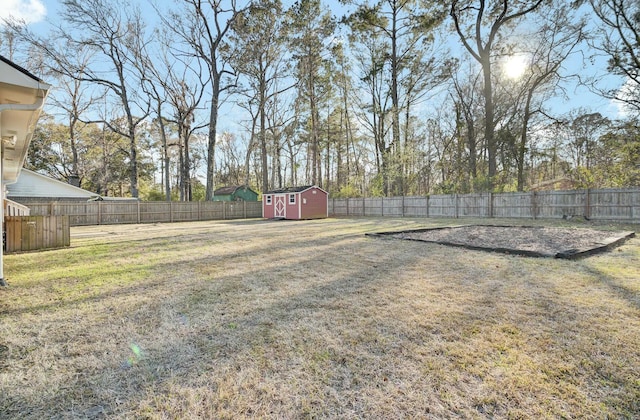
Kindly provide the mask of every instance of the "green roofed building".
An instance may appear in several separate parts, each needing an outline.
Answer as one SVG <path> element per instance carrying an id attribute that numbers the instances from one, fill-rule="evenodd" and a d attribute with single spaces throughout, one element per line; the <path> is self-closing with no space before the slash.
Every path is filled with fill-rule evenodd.
<path id="1" fill-rule="evenodd" d="M 250 188 L 246 186 L 240 185 L 242 186 L 226 186 L 218 189 L 214 191 L 213 201 L 258 201 L 258 194 Z"/>

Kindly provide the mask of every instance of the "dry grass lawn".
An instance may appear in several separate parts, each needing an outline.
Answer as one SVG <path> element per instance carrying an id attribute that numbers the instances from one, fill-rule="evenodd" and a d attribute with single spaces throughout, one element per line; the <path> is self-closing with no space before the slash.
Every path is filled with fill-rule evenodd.
<path id="1" fill-rule="evenodd" d="M 313 221 L 239 221 L 73 228 L 70 249 L 5 256 L 5 274 L 10 286 L 0 290 L 0 417 L 26 419 L 59 418 L 312 418 L 638 418 L 640 412 L 640 238 L 633 238 L 615 251 L 576 261 L 528 258 L 408 241 L 367 238 L 363 233 L 474 223 L 486 224 L 488 220 L 380 219 L 328 219 Z M 623 228 L 587 225 L 600 229 Z"/>

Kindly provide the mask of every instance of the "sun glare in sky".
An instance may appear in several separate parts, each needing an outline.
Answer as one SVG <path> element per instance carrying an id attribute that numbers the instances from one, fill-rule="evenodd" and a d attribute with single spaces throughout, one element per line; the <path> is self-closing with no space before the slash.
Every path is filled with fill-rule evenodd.
<path id="1" fill-rule="evenodd" d="M 526 56 L 522 55 L 513 55 L 506 59 L 503 65 L 503 69 L 504 73 L 508 78 L 513 79 L 519 79 L 525 72 L 528 66 L 528 60 Z"/>

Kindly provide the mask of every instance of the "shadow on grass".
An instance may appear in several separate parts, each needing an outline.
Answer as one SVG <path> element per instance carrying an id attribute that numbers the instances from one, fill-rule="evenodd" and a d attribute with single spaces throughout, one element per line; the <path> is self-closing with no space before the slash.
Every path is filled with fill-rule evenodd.
<path id="1" fill-rule="evenodd" d="M 330 415 L 331 407 L 349 409 L 354 416 L 381 414 L 367 411 L 366 396 L 390 394 L 399 397 L 387 406 L 396 410 L 403 397 L 395 394 L 394 369 L 381 361 L 397 358 L 397 364 L 411 363 L 418 350 L 427 354 L 427 360 L 443 364 L 416 371 L 414 381 L 428 381 L 431 374 L 438 389 L 412 401 L 417 407 L 404 406 L 405 415 L 427 416 L 430 404 L 449 417 L 471 415 L 509 415 L 507 403 L 518 400 L 520 393 L 542 392 L 550 401 L 532 400 L 560 417 L 564 412 L 556 394 L 572 389 L 565 385 L 581 380 L 596 393 L 607 393 L 607 386 L 614 386 L 616 395 L 608 401 L 581 388 L 573 391 L 578 404 L 605 404 L 614 416 L 633 412 L 640 397 L 638 385 L 615 370 L 615 365 L 603 363 L 602 352 L 613 354 L 616 344 L 600 341 L 591 347 L 585 344 L 596 337 L 591 333 L 580 333 L 583 326 L 595 322 L 596 318 L 576 319 L 583 309 L 552 291 L 556 285 L 541 279 L 525 278 L 533 287 L 519 287 L 500 281 L 500 274 L 476 267 L 486 260 L 482 253 L 476 253 L 447 279 L 425 275 L 424 281 L 448 291 L 451 301 L 456 304 L 456 292 L 471 295 L 472 301 L 446 309 L 439 319 L 430 319 L 417 326 L 408 326 L 387 307 L 392 304 L 380 291 L 402 291 L 405 285 L 397 280 L 399 272 L 438 255 L 429 267 L 436 270 L 451 263 L 436 245 L 425 245 L 423 252 L 413 254 L 417 244 L 407 243 L 397 245 L 350 242 L 357 234 L 331 233 L 311 241 L 274 230 L 265 234 L 288 242 L 279 245 L 278 255 L 271 256 L 273 243 L 263 239 L 250 241 L 238 252 L 204 240 L 174 260 L 160 263 L 142 283 L 120 286 L 89 296 L 56 303 L 17 308 L 1 316 L 79 308 L 89 315 L 107 305 L 117 305 L 116 319 L 102 319 L 93 326 L 112 333 L 123 348 L 90 371 L 71 374 L 65 384 L 53 392 L 42 389 L 40 401 L 31 401 L 7 392 L 0 396 L 0 407 L 7 416 L 126 417 L 164 412 L 189 414 L 189 404 L 201 404 L 230 415 L 235 405 L 223 396 L 234 389 L 237 398 L 263 398 L 256 402 L 298 417 Z M 527 373 L 523 363 L 541 353 L 538 363 L 549 383 L 560 382 L 549 389 L 537 389 L 541 384 L 520 383 L 509 370 L 500 392 L 483 401 L 481 388 L 492 381 L 504 380 L 492 370 L 506 368 L 505 358 L 519 346 L 525 346 L 521 360 L 510 361 Z M 158 238 L 151 241 L 131 241 L 154 255 L 170 245 L 176 251 L 181 245 Z M 455 401 L 467 390 L 477 390 L 474 414 Z M 260 389 L 274 381 L 294 388 L 294 395 L 277 396 L 277 389 Z M 504 270 L 518 271 L 518 258 L 495 256 Z M 229 274 L 215 267 L 230 268 L 251 261 L 247 268 Z M 75 323 L 70 310 L 60 320 L 73 330 Z M 525 308 L 521 314 L 509 311 L 508 300 Z M 175 390 L 200 389 L 203 395 L 181 395 Z M 116 259 L 128 256 L 125 248 L 109 255 Z M 141 306 L 131 298 L 137 295 L 148 297 Z M 208 234 L 198 234 L 183 242 L 203 240 Z M 346 265 L 337 276 L 331 269 L 336 264 Z M 618 362 L 632 364 L 639 360 L 622 357 Z M 310 389 L 295 389 L 295 385 L 304 385 L 307 377 Z M 606 332 L 597 328 L 596 335 L 606 339 Z M 494 341 L 484 339 L 481 334 L 493 334 Z M 608 377 L 603 385 L 588 384 Z M 127 328 L 121 331 L 118 326 L 124 318 Z M 417 393 L 428 392 L 429 387 L 417 388 Z M 100 351 L 88 356 L 102 357 Z"/>
<path id="2" fill-rule="evenodd" d="M 254 346 L 256 338 L 263 337 L 272 328 L 290 330 L 300 317 L 313 317 L 315 313 L 326 311 L 346 294 L 360 293 L 371 285 L 371 279 L 380 284 L 402 266 L 400 260 L 383 257 L 379 263 L 369 268 L 315 287 L 310 287 L 285 299 L 279 299 L 269 305 L 251 308 L 247 314 L 238 313 L 230 318 L 224 314 L 232 310 L 223 299 L 232 300 L 234 294 L 250 293 L 246 288 L 265 286 L 273 278 L 273 271 L 257 268 L 243 272 L 241 281 L 235 276 L 217 276 L 213 279 L 202 279 L 188 295 L 170 297 L 170 293 L 158 293 L 172 300 L 172 305 L 185 317 L 198 318 L 201 314 L 210 321 L 217 321 L 217 325 L 198 325 L 189 333 L 189 342 L 167 343 L 161 347 L 154 347 L 152 336 L 146 336 L 141 346 L 148 356 L 134 366 L 124 367 L 120 364 L 105 367 L 104 369 L 75 379 L 71 378 L 64 388 L 35 404 L 4 395 L 2 405 L 6 414 L 24 415 L 23 407 L 30 405 L 36 418 L 41 413 L 53 414 L 48 407 L 56 407 L 66 414 L 73 412 L 83 415 L 91 415 L 100 406 L 100 414 L 111 415 L 122 414 L 122 407 L 133 408 L 141 397 L 148 397 L 149 386 L 162 395 L 162 383 L 176 376 L 182 380 L 200 375 L 203 369 L 233 363 L 233 355 L 247 352 L 249 347 Z M 124 296 L 146 293 L 157 287 L 171 289 L 171 279 L 165 276 L 161 280 L 123 287 L 95 296 L 29 308 L 17 309 L 5 315 L 15 315 L 20 312 L 58 310 L 88 304 L 97 306 L 102 299 L 117 302 Z M 328 239 L 322 243 L 307 244 L 293 243 L 286 247 L 306 257 L 281 262 L 281 272 L 292 270 L 292 266 L 306 267 L 326 259 L 318 249 L 332 241 Z M 144 311 L 154 314 L 160 313 L 168 301 L 157 301 Z M 100 394 L 106 393 L 109 384 L 118 402 L 102 398 Z M 193 266 L 204 266 L 213 261 L 209 257 L 192 261 Z M 176 358 L 184 345 L 197 351 Z M 78 392 L 87 395 L 85 406 L 77 402 Z M 247 257 L 260 250 L 255 248 L 244 252 Z M 137 308 L 120 308 L 120 312 L 135 312 Z M 159 272 L 173 266 L 169 263 L 159 266 Z M 157 339 L 162 340 L 162 330 L 157 330 Z M 271 287 L 283 288 L 286 282 Z M 220 315 L 209 316 L 218 310 Z M 110 329 L 108 325 L 95 327 Z M 315 272 L 320 277 L 323 272 Z"/>

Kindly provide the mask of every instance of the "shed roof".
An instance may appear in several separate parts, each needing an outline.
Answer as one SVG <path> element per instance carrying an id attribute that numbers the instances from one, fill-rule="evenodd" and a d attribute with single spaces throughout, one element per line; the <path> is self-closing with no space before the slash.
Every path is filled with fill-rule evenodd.
<path id="1" fill-rule="evenodd" d="M 247 186 L 241 185 L 237 185 L 239 186 L 228 186 L 222 187 L 214 191 L 214 196 L 217 195 L 230 195 L 234 193 L 239 189 L 241 189 L 245 188 L 248 190 L 253 191 L 252 189 Z"/>
<path id="2" fill-rule="evenodd" d="M 308 189 L 316 187 L 316 188 L 320 189 L 320 188 L 313 185 L 309 185 L 307 186 L 300 186 L 288 187 L 277 189 L 271 190 L 264 193 L 267 194 L 274 194 L 291 193 L 295 193 L 302 192 Z"/>

